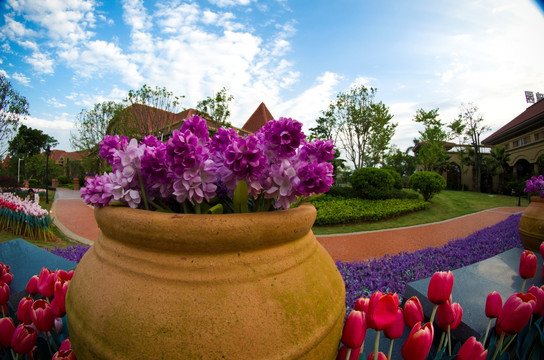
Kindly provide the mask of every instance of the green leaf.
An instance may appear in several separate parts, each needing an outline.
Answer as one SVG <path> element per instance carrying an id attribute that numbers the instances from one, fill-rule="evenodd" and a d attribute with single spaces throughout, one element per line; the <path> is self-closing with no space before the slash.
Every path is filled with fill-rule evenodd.
<path id="1" fill-rule="evenodd" d="M 207 212 L 209 214 L 223 214 L 223 208 L 222 204 L 218 204 L 208 209 Z"/>
<path id="2" fill-rule="evenodd" d="M 233 200 L 234 209 L 234 213 L 248 213 L 248 190 L 247 183 L 243 180 L 238 182 L 237 186 L 234 193 Z"/>

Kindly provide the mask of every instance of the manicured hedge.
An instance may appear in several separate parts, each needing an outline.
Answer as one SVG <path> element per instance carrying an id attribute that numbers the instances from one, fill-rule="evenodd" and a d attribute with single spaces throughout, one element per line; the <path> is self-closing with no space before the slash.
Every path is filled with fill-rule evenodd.
<path id="1" fill-rule="evenodd" d="M 427 208 L 429 204 L 419 199 L 397 199 L 375 200 L 365 200 L 361 199 L 333 197 L 328 195 L 324 195 L 312 201 L 317 210 L 317 215 L 315 225 L 332 225 L 371 221 L 377 221 L 398 216 Z"/>
<path id="2" fill-rule="evenodd" d="M 350 178 L 350 183 L 360 198 L 376 200 L 377 199 L 386 199 L 391 198 L 391 195 L 394 188 L 395 179 L 388 170 L 380 168 L 362 168 L 354 171 Z"/>

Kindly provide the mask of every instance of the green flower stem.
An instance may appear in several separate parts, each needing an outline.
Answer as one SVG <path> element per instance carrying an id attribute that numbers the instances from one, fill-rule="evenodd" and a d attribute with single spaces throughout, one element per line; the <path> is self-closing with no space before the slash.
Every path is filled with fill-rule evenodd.
<path id="1" fill-rule="evenodd" d="M 508 342 L 501 352 L 501 356 L 506 350 L 512 343 L 516 338 L 517 336 L 517 334 L 514 334 L 509 340 Z"/>
<path id="2" fill-rule="evenodd" d="M 526 284 L 527 279 L 524 279 L 522 285 L 521 289 L 521 293 L 524 293 L 524 291 Z"/>
<path id="3" fill-rule="evenodd" d="M 376 334 L 374 348 L 374 360 L 378 360 L 379 346 L 379 342 L 381 330 L 380 331 L 376 331 Z"/>
<path id="4" fill-rule="evenodd" d="M 167 210 L 166 208 L 158 204 L 151 200 L 148 200 L 149 204 L 150 204 L 157 209 L 162 210 Z"/>
<path id="5" fill-rule="evenodd" d="M 448 344 L 448 355 L 451 356 L 451 333 L 450 326 L 449 324 L 447 330 L 447 334 L 448 340 L 447 338 Z"/>
<path id="6" fill-rule="evenodd" d="M 349 347 L 348 346 L 348 351 L 347 351 L 345 360 L 349 360 L 350 358 L 351 353 L 352 349 Z"/>
<path id="7" fill-rule="evenodd" d="M 491 323 L 493 319 L 491 318 L 490 317 L 487 327 L 486 332 L 484 338 L 483 336 L 482 345 L 486 346 L 485 345 L 486 341 L 487 341 L 487 337 L 488 337 L 491 324 Z"/>
<path id="8" fill-rule="evenodd" d="M 14 360 L 18 360 L 18 356 L 19 354 L 14 352 L 14 351 L 13 349 L 9 349 L 11 350 L 12 357 Z"/>
<path id="9" fill-rule="evenodd" d="M 441 337 L 437 351 L 437 354 L 441 350 L 444 344 L 445 337 L 445 333 L 443 331 Z"/>
<path id="10" fill-rule="evenodd" d="M 51 356 L 52 358 L 53 354 L 49 338 L 49 333 L 47 332 L 45 332 L 45 334 L 47 342 L 48 349 Z"/>
<path id="11" fill-rule="evenodd" d="M 497 346 L 492 358 L 491 359 L 491 360 L 495 360 L 502 346 L 504 340 L 505 334 L 504 330 L 501 335 L 497 344 Z"/>
<path id="12" fill-rule="evenodd" d="M 429 323 L 430 322 L 432 324 L 434 320 L 438 306 L 436 303 L 433 308 L 432 313 L 430 319 Z"/>
<path id="13" fill-rule="evenodd" d="M 190 212 L 189 208 L 186 202 L 186 201 L 182 203 L 183 210 L 185 214 L 189 214 Z"/>
<path id="14" fill-rule="evenodd" d="M 394 339 L 391 339 L 390 341 L 389 352 L 388 350 L 388 355 L 387 359 L 392 359 L 391 355 L 392 355 L 393 346 L 394 342 Z"/>
<path id="15" fill-rule="evenodd" d="M 138 173 L 138 177 L 141 193 L 144 204 L 146 210 L 149 210 L 149 206 L 147 197 L 145 191 L 143 180 L 140 173 Z"/>

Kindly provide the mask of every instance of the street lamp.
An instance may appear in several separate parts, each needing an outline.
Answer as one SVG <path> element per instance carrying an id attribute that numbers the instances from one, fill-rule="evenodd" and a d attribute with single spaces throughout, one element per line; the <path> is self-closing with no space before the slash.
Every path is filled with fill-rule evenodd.
<path id="1" fill-rule="evenodd" d="M 46 194 L 45 201 L 47 205 L 49 203 L 48 192 L 48 183 L 49 179 L 48 174 L 49 167 L 48 166 L 48 161 L 50 153 L 51 153 L 50 147 L 48 144 L 46 151 L 46 185 Z"/>
<path id="2" fill-rule="evenodd" d="M 18 178 L 17 176 L 18 183 L 18 187 L 20 184 L 20 163 L 22 159 L 20 158 L 18 158 Z"/>

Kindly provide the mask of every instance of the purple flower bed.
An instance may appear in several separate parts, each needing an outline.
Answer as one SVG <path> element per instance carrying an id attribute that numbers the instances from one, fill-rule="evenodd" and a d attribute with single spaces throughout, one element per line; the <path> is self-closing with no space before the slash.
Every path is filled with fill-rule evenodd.
<path id="1" fill-rule="evenodd" d="M 521 214 L 516 214 L 495 225 L 476 232 L 465 238 L 451 241 L 442 247 L 436 248 L 431 247 L 410 253 L 404 252 L 394 255 L 366 261 L 345 262 L 337 261 L 336 264 L 344 280 L 346 289 L 346 309 L 350 310 L 358 297 L 369 297 L 374 291 L 389 292 L 396 292 L 401 299 L 407 283 L 427 278 L 431 276 L 438 271 L 454 270 L 486 259 L 516 247 L 523 248 L 518 231 Z"/>
<path id="2" fill-rule="evenodd" d="M 74 262 L 78 263 L 89 248 L 89 246 L 83 245 L 77 245 L 73 246 L 71 245 L 65 248 L 56 247 L 52 249 L 47 249 L 52 253 L 59 256 Z"/>

